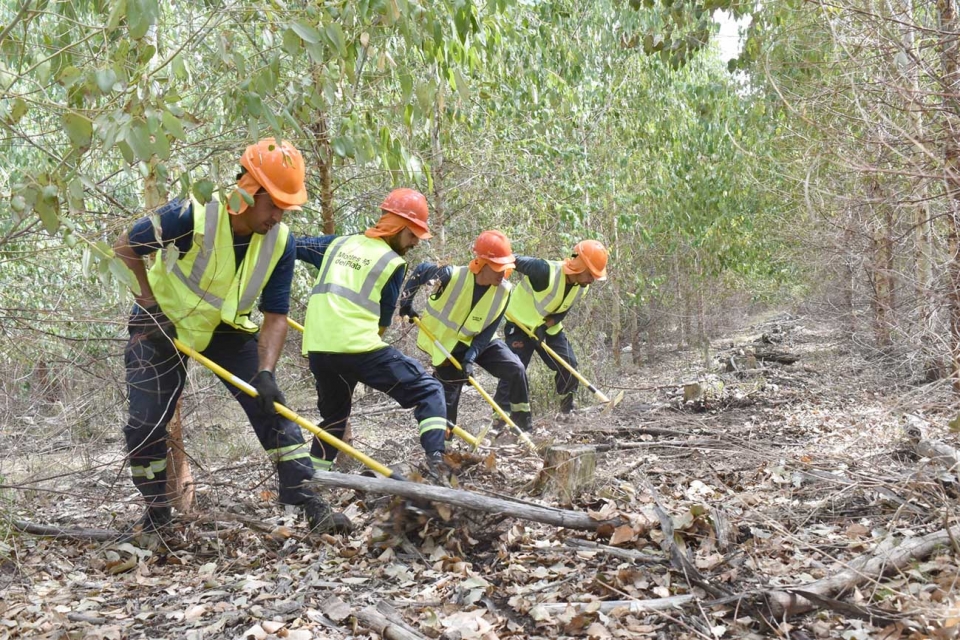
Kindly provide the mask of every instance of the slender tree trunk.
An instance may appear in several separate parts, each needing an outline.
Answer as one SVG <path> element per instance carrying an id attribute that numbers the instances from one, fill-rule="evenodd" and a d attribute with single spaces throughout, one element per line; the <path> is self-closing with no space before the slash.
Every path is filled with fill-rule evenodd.
<path id="1" fill-rule="evenodd" d="M 167 452 L 167 477 L 166 492 L 171 505 L 184 514 L 192 512 L 195 504 L 195 485 L 184 444 L 182 426 L 182 398 L 179 398 L 173 416 L 168 425 Z M 148 171 L 144 181 L 144 203 L 147 210 L 151 211 L 160 206 L 165 198 L 166 187 L 159 183 L 157 173 L 157 159 L 155 155 L 148 163 Z M 156 25 L 148 30 L 147 38 L 159 54 L 159 46 Z M 158 55 L 153 60 L 160 59 Z"/>
<path id="2" fill-rule="evenodd" d="M 320 197 L 322 228 L 324 234 L 330 235 L 336 233 L 336 229 L 332 188 L 332 170 L 333 156 L 329 136 L 326 113 L 320 113 L 312 128 L 315 135 L 315 148 L 317 159 L 317 169 L 320 179 Z"/>
<path id="3" fill-rule="evenodd" d="M 446 224 L 444 155 L 441 140 L 441 127 L 443 115 L 443 96 L 444 84 L 441 80 L 438 84 L 431 140 L 433 160 L 433 180 L 434 210 L 433 215 L 435 222 L 434 232 L 437 236 L 438 255 L 445 256 L 445 232 Z"/>
<path id="4" fill-rule="evenodd" d="M 960 394 L 960 256 L 957 251 L 960 246 L 960 161 L 960 126 L 960 101 L 957 94 L 957 83 L 960 78 L 960 56 L 958 56 L 957 37 L 958 24 L 954 0 L 937 0 L 937 6 L 940 18 L 939 44 L 943 70 L 942 89 L 944 100 L 942 112 L 944 120 L 943 144 L 946 194 L 952 215 L 948 219 L 949 229 L 948 233 L 949 259 L 948 269 L 949 281 L 948 299 L 949 303 L 951 341 L 951 375 L 954 391 Z"/>

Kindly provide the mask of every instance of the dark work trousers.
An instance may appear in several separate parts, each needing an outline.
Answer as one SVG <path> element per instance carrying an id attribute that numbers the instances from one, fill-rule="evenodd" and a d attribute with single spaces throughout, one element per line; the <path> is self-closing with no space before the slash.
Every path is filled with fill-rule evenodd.
<path id="1" fill-rule="evenodd" d="M 187 356 L 179 353 L 171 342 L 163 340 L 153 341 L 143 339 L 139 330 L 133 329 L 125 350 L 126 381 L 129 400 L 129 417 L 124 432 L 134 482 L 149 506 L 161 506 L 165 501 L 166 470 L 163 464 L 167 454 L 167 428 L 185 384 Z M 302 433 L 297 425 L 275 413 L 268 414 L 261 411 L 254 399 L 227 382 L 221 381 L 241 405 L 265 450 L 295 457 L 302 450 L 302 456 L 277 463 L 280 502 L 286 504 L 300 504 L 313 493 L 302 484 L 313 476 Z M 221 325 L 203 354 L 242 380 L 252 381 L 259 369 L 257 336 Z M 150 469 L 145 476 L 142 469 Z"/>
<path id="2" fill-rule="evenodd" d="M 561 397 L 561 411 L 566 413 L 573 409 L 573 399 L 579 383 L 575 377 L 541 348 L 536 339 L 529 336 L 511 322 L 506 322 L 504 329 L 505 343 L 512 352 L 518 356 L 524 367 L 528 366 L 534 352 L 538 354 L 541 359 L 554 373 L 556 391 Z M 557 335 L 546 335 L 546 344 L 575 369 L 578 364 L 572 348 L 562 329 Z M 495 399 L 499 404 L 507 400 L 509 396 L 509 389 L 505 380 L 501 380 L 497 388 Z"/>
<path id="3" fill-rule="evenodd" d="M 363 353 L 341 353 L 309 352 L 310 369 L 314 376 L 318 395 L 318 406 L 322 419 L 319 427 L 342 439 L 351 412 L 353 392 L 358 382 L 387 394 L 405 408 L 414 407 L 414 415 L 420 426 L 420 443 L 427 454 L 445 449 L 446 417 L 441 383 L 429 374 L 418 361 L 406 356 L 392 346 Z M 315 437 L 310 452 L 317 470 L 330 467 L 339 451 Z"/>
<path id="4" fill-rule="evenodd" d="M 493 340 L 478 354 L 475 363 L 501 381 L 497 385 L 505 385 L 508 390 L 506 399 L 496 401 L 504 410 L 509 412 L 512 420 L 519 425 L 528 425 L 530 412 L 529 395 L 525 366 L 515 354 L 501 340 Z M 455 424 L 457 420 L 458 406 L 463 385 L 467 382 L 466 376 L 448 361 L 435 368 L 436 376 L 442 381 L 446 402 L 447 419 Z M 460 342 L 453 352 L 454 356 L 460 363 L 468 348 Z"/>

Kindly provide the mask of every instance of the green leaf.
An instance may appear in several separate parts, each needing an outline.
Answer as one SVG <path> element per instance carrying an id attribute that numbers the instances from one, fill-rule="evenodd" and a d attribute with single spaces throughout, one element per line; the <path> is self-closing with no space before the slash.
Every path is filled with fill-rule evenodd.
<path id="1" fill-rule="evenodd" d="M 187 139 L 186 133 L 180 120 L 170 112 L 165 110 L 162 114 L 162 121 L 164 130 L 176 139 L 184 141 Z"/>
<path id="2" fill-rule="evenodd" d="M 335 23 L 330 23 L 325 28 L 325 32 L 327 36 L 334 45 L 342 58 L 347 56 L 344 33 L 339 24 Z"/>
<path id="3" fill-rule="evenodd" d="M 111 68 L 96 70 L 95 78 L 98 87 L 102 93 L 110 93 L 117 81 L 117 73 Z"/>
<path id="4" fill-rule="evenodd" d="M 84 150 L 89 148 L 93 133 L 93 122 L 84 116 L 73 112 L 63 115 L 63 126 L 74 148 Z"/>
<path id="5" fill-rule="evenodd" d="M 319 42 L 321 38 L 321 35 L 319 31 L 313 27 L 303 22 L 298 21 L 291 24 L 290 27 L 304 42 L 311 44 L 315 44 Z"/>
<path id="6" fill-rule="evenodd" d="M 213 182 L 207 179 L 202 179 L 193 183 L 192 188 L 192 192 L 194 196 L 201 204 L 205 204 L 211 200 L 213 196 L 214 186 Z"/>
<path id="7" fill-rule="evenodd" d="M 107 30 L 112 31 L 118 28 L 121 20 L 126 14 L 127 6 L 127 0 L 115 0 L 107 21 Z"/>
<path id="8" fill-rule="evenodd" d="M 49 185 L 43 189 L 43 190 L 34 207 L 40 218 L 44 227 L 48 233 L 53 234 L 57 231 L 60 225 L 59 212 L 59 201 L 57 197 L 57 190 L 55 186 Z"/>
<path id="9" fill-rule="evenodd" d="M 154 153 L 154 149 L 150 139 L 149 133 L 145 122 L 141 120 L 136 120 L 128 130 L 126 135 L 125 140 L 138 160 L 149 160 Z"/>
<path id="10" fill-rule="evenodd" d="M 18 97 L 14 100 L 9 116 L 10 123 L 14 125 L 20 121 L 27 112 L 28 109 L 27 104 L 23 99 Z"/>
<path id="11" fill-rule="evenodd" d="M 150 27 L 154 25 L 159 15 L 159 11 L 158 0 L 128 0 L 127 20 L 128 20 L 130 34 L 132 38 L 138 40 L 144 37 L 147 33 Z"/>
<path id="12" fill-rule="evenodd" d="M 291 56 L 295 56 L 299 54 L 301 50 L 301 40 L 296 31 L 291 28 L 284 30 L 282 38 L 282 47 L 285 52 Z"/>

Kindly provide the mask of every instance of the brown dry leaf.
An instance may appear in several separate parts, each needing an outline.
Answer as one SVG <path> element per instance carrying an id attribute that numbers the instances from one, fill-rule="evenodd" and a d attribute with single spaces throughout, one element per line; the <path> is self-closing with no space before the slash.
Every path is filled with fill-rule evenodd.
<path id="1" fill-rule="evenodd" d="M 604 626 L 597 622 L 594 622 L 587 628 L 586 633 L 589 638 L 611 638 L 612 636 L 608 630 Z"/>
<path id="2" fill-rule="evenodd" d="M 207 611 L 207 605 L 196 605 L 185 610 L 184 614 L 184 620 L 189 621 L 193 621 L 198 619 L 202 617 Z"/>
<path id="3" fill-rule="evenodd" d="M 444 503 L 437 502 L 433 504 L 438 514 L 445 522 L 451 519 L 453 514 L 452 510 L 450 506 Z"/>
<path id="4" fill-rule="evenodd" d="M 483 466 L 486 471 L 490 472 L 494 472 L 496 469 L 496 454 L 492 451 L 483 459 Z"/>
<path id="5" fill-rule="evenodd" d="M 869 536 L 870 533 L 870 529 L 858 523 L 853 523 L 845 531 L 845 535 L 852 540 L 857 540 Z"/>
<path id="6" fill-rule="evenodd" d="M 261 490 L 258 495 L 261 501 L 267 503 L 273 503 L 278 499 L 277 493 L 269 490 Z"/>
<path id="7" fill-rule="evenodd" d="M 615 529 L 609 543 L 613 546 L 615 546 L 635 540 L 637 536 L 637 534 L 631 525 L 621 525 Z"/>

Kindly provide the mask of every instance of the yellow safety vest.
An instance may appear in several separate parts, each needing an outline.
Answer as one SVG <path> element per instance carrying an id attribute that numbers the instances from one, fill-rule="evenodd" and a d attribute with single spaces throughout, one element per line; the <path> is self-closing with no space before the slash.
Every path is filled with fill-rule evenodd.
<path id="1" fill-rule="evenodd" d="M 382 289 L 404 261 L 381 238 L 368 238 L 363 234 L 337 237 L 327 247 L 320 267 L 320 271 L 310 296 L 306 313 L 303 352 L 352 353 L 364 353 L 389 346 L 379 337 L 380 303 Z"/>
<path id="2" fill-rule="evenodd" d="M 534 291 L 528 277 L 524 276 L 509 302 L 508 313 L 529 328 L 533 329 L 543 323 L 544 319 L 549 315 L 561 313 L 567 310 L 586 292 L 589 286 L 574 285 L 564 297 L 566 281 L 562 268 L 563 263 L 558 261 L 548 261 L 550 268 L 548 286 L 542 291 Z M 562 329 L 562 323 L 558 323 L 546 329 L 548 334 L 556 336 Z"/>
<path id="3" fill-rule="evenodd" d="M 169 270 L 159 256 L 148 272 L 148 279 L 156 299 L 164 313 L 175 323 L 179 340 L 201 352 L 209 345 L 215 328 L 222 322 L 242 331 L 253 333 L 260 328 L 248 318 L 255 303 L 285 250 L 290 231 L 285 224 L 277 224 L 266 234 L 253 234 L 246 255 L 238 268 L 236 264 L 233 233 L 227 208 L 215 199 L 204 206 L 192 200 L 194 223 L 192 247 Z"/>
<path id="4" fill-rule="evenodd" d="M 468 267 L 456 267 L 443 291 L 437 299 L 431 297 L 428 301 L 421 322 L 438 340 L 451 353 L 459 341 L 471 345 L 474 337 L 488 327 L 499 317 L 506 307 L 512 286 L 504 280 L 498 287 L 491 286 L 471 309 L 476 276 L 470 272 Z M 418 336 L 418 347 L 431 355 L 432 363 L 435 367 L 444 362 L 448 357 L 421 331 Z"/>

